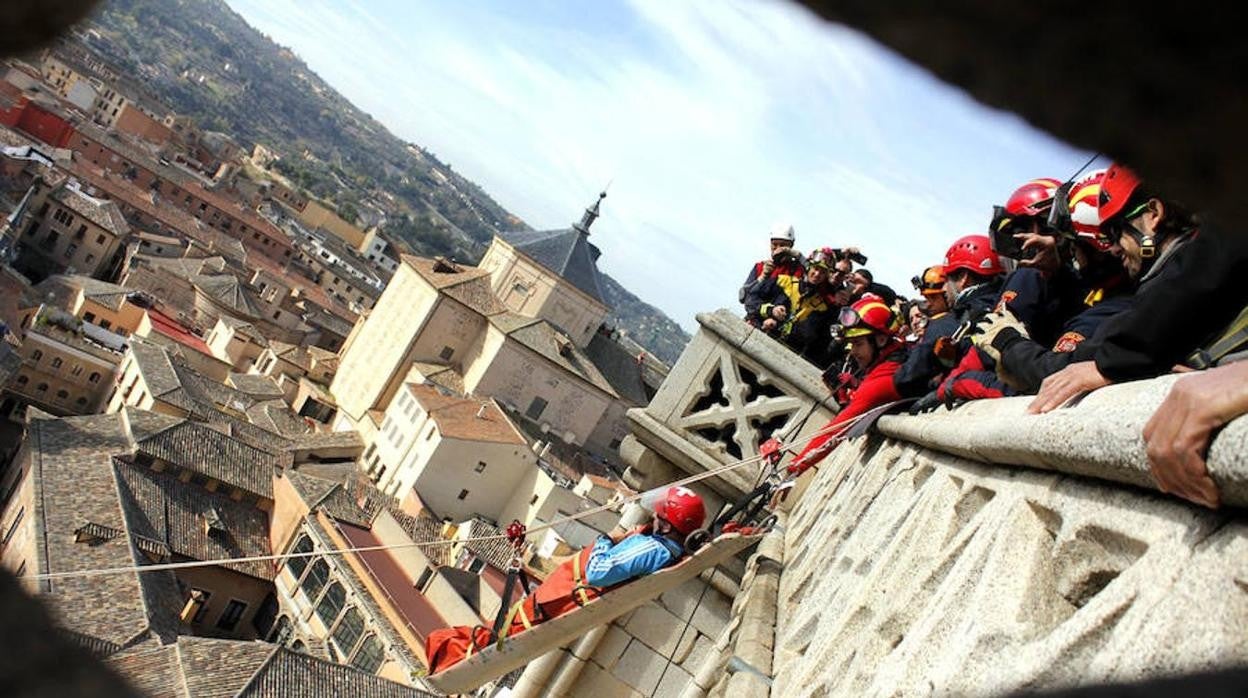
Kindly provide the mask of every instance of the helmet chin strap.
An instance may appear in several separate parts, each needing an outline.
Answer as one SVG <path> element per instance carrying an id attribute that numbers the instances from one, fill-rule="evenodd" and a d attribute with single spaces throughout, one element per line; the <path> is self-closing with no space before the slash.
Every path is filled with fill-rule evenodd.
<path id="1" fill-rule="evenodd" d="M 1155 237 L 1151 236 L 1145 236 L 1141 234 L 1137 234 L 1137 241 L 1139 242 L 1141 255 L 1144 259 L 1151 259 L 1155 257 L 1157 252 L 1155 242 Z"/>

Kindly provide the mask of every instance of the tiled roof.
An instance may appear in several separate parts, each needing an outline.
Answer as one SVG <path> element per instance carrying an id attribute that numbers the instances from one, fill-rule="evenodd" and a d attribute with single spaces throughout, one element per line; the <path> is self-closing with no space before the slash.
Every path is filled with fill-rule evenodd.
<path id="1" fill-rule="evenodd" d="M 169 646 L 152 649 L 130 651 L 109 659 L 106 664 L 146 695 L 156 698 L 223 698 L 239 696 L 262 698 L 321 698 L 329 696 L 348 696 L 352 698 L 421 698 L 434 695 L 344 665 L 331 662 L 267 643 L 184 636 Z"/>
<path id="2" fill-rule="evenodd" d="M 608 381 L 589 359 L 584 352 L 569 339 L 544 320 L 534 320 L 510 330 L 495 322 L 500 316 L 494 316 L 489 319 L 509 336 L 523 345 L 578 376 L 613 397 L 618 396 Z"/>
<path id="3" fill-rule="evenodd" d="M 490 276 L 488 271 L 475 267 L 457 264 L 443 263 L 437 260 L 411 255 L 402 255 L 401 261 L 413 269 L 424 279 L 436 289 L 442 289 L 476 279 Z M 455 271 L 440 271 L 451 269 Z"/>
<path id="4" fill-rule="evenodd" d="M 441 387 L 455 395 L 465 395 L 465 388 L 462 374 L 457 371 L 452 367 L 447 365 L 419 362 L 412 363 L 412 368 L 419 372 L 428 382 Z"/>
<path id="5" fill-rule="evenodd" d="M 83 217 L 118 237 L 126 235 L 130 230 L 129 226 L 116 203 L 106 200 L 95 199 L 76 189 L 72 186 L 67 185 L 53 193 L 52 198 Z"/>
<path id="6" fill-rule="evenodd" d="M 208 426 L 188 421 L 176 425 L 136 443 L 138 450 L 176 465 L 269 499 L 273 498 L 272 478 L 284 465 L 287 459 L 251 446 Z"/>
<path id="7" fill-rule="evenodd" d="M 524 231 L 505 233 L 501 237 L 516 249 L 547 269 L 563 278 L 594 299 L 605 304 L 605 299 L 596 265 L 600 252 L 597 247 L 588 241 L 588 233 L 575 227 L 566 229 L 545 231 Z"/>
<path id="8" fill-rule="evenodd" d="M 347 666 L 333 663 L 282 648 L 262 667 L 244 691 L 238 694 L 240 698 L 322 698 L 326 696 L 348 696 L 352 698 L 432 698 L 436 695 L 400 684 Z"/>
<path id="9" fill-rule="evenodd" d="M 199 275 L 190 279 L 196 288 L 218 301 L 227 308 L 248 317 L 259 317 L 262 313 L 251 298 L 244 284 L 240 282 L 238 278 L 229 274 L 219 274 L 215 275 Z"/>
<path id="10" fill-rule="evenodd" d="M 262 399 L 271 398 L 281 398 L 283 393 L 274 380 L 267 376 L 255 374 L 231 373 L 227 378 L 228 385 L 246 394 Z"/>
<path id="11" fill-rule="evenodd" d="M 294 413 L 281 398 L 268 400 L 257 404 L 247 410 L 247 415 L 251 424 L 265 430 L 278 434 L 289 440 L 296 440 L 300 439 L 309 432 L 310 428 L 306 421 Z"/>
<path id="12" fill-rule="evenodd" d="M 413 542 L 428 541 L 442 540 L 442 522 L 436 520 L 427 515 L 411 516 L 394 507 L 388 507 L 385 512 L 394 519 Z M 443 566 L 450 565 L 453 561 L 450 554 L 451 546 L 447 545 L 421 547 L 422 552 L 435 566 Z"/>
<path id="13" fill-rule="evenodd" d="M 632 406 L 637 407 L 644 406 L 649 403 L 642 377 L 642 366 L 638 363 L 636 354 L 631 353 L 627 348 L 607 335 L 597 332 L 584 350 L 588 358 L 615 390 L 617 394 Z"/>
<path id="14" fill-rule="evenodd" d="M 513 556 L 513 548 L 505 538 L 503 530 L 490 523 L 478 518 L 473 518 L 469 525 L 468 536 L 472 538 L 500 536 L 490 540 L 472 540 L 463 545 L 479 558 L 485 561 L 497 569 L 506 570 Z"/>
<path id="15" fill-rule="evenodd" d="M 268 536 L 268 516 L 254 505 L 236 501 L 223 493 L 210 492 L 195 485 L 181 482 L 174 475 L 159 473 L 115 458 L 114 463 L 129 527 L 133 533 L 164 542 L 175 554 L 197 560 L 209 560 L 267 555 L 270 551 Z M 260 579 L 271 580 L 274 572 L 272 564 L 267 562 L 248 562 L 223 566 Z M 210 533 L 206 526 L 210 521 L 220 529 Z"/>
<path id="16" fill-rule="evenodd" d="M 211 348 L 198 336 L 166 314 L 154 308 L 149 308 L 147 312 L 153 331 L 162 336 L 180 345 L 206 355 L 212 355 Z"/>
<path id="17" fill-rule="evenodd" d="M 526 441 L 494 401 L 446 396 L 437 389 L 429 385 L 408 382 L 407 389 L 435 422 L 443 437 L 472 441 L 524 445 Z"/>
<path id="18" fill-rule="evenodd" d="M 313 432 L 302 435 L 292 440 L 286 450 L 314 450 L 318 448 L 337 448 L 342 447 L 363 449 L 363 442 L 358 432 L 351 430 L 349 431 L 323 432 Z"/>
<path id="19" fill-rule="evenodd" d="M 68 303 L 80 290 L 86 298 L 116 310 L 120 308 L 127 295 L 134 291 L 121 286 L 81 275 L 53 275 L 33 287 L 31 291 L 47 303 L 53 304 L 62 309 L 68 310 Z"/>
<path id="20" fill-rule="evenodd" d="M 32 461 L 32 473 L 37 491 L 32 520 L 39 522 L 44 571 L 59 572 L 131 566 L 145 562 L 129 535 L 105 536 L 77 543 L 79 530 L 92 524 L 102 530 L 127 531 L 127 522 L 118 495 L 112 456 L 128 452 L 129 443 L 122 414 L 57 419 L 37 417 L 31 420 L 28 435 Z M 179 629 L 177 614 L 183 603 L 171 571 L 60 579 L 50 583 L 41 596 L 61 625 L 72 629 L 74 638 L 94 653 L 121 649 L 152 640 L 171 642 Z"/>

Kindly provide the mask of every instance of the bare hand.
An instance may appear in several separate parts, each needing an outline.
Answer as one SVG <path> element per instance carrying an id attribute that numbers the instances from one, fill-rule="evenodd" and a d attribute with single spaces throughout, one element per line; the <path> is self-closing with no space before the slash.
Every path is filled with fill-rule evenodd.
<path id="1" fill-rule="evenodd" d="M 1248 363 L 1240 362 L 1185 377 L 1177 382 L 1144 428 L 1143 433 L 1151 471 L 1159 489 L 1211 508 L 1220 506 L 1220 494 L 1216 484 L 1209 475 L 1205 459 L 1213 431 L 1248 410 Z"/>
<path id="2" fill-rule="evenodd" d="M 836 305 L 849 305 L 849 301 L 854 297 L 854 292 L 846 288 L 843 288 L 836 292 Z"/>
<path id="3" fill-rule="evenodd" d="M 762 329 L 766 332 L 770 332 L 774 330 L 777 326 L 777 321 L 771 318 L 768 318 L 763 321 L 762 325 Z"/>
<path id="4" fill-rule="evenodd" d="M 1027 412 L 1031 414 L 1046 413 L 1061 406 L 1077 395 L 1095 390 L 1112 383 L 1101 374 L 1093 361 L 1086 361 L 1071 364 L 1060 371 L 1045 378 L 1037 395 L 1028 407 Z"/>
<path id="5" fill-rule="evenodd" d="M 774 268 L 774 262 L 770 259 L 763 262 L 762 268 L 760 274 L 758 278 L 761 280 L 769 277 L 772 272 Z"/>
<path id="6" fill-rule="evenodd" d="M 1029 233 L 1019 233 L 1014 235 L 1015 239 L 1022 240 L 1022 250 L 1035 250 L 1035 254 L 1031 258 L 1018 261 L 1019 267 L 1030 267 L 1035 268 L 1047 276 L 1057 271 L 1060 266 L 1060 257 L 1057 250 L 1057 239 L 1051 236 Z"/>
<path id="7" fill-rule="evenodd" d="M 781 305 L 773 306 L 771 313 L 773 318 L 778 321 L 782 321 L 786 319 L 787 315 L 787 308 Z"/>

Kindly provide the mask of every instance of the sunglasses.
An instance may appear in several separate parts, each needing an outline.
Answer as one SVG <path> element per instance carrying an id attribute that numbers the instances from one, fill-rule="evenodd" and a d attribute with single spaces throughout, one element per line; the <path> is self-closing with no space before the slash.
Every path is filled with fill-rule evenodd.
<path id="1" fill-rule="evenodd" d="M 1147 200 L 1133 209 L 1120 216 L 1116 216 L 1111 220 L 1103 222 L 1100 227 L 1101 234 L 1109 244 L 1114 245 L 1119 244 L 1124 234 L 1138 235 L 1139 231 L 1134 228 L 1130 222 L 1144 213 L 1149 205 Z"/>

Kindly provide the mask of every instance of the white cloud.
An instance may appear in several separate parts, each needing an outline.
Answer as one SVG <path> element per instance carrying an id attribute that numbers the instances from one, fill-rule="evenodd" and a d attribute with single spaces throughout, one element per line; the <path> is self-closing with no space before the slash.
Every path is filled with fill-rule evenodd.
<path id="1" fill-rule="evenodd" d="M 824 24 L 799 7 L 773 2 L 673 2 L 634 0 L 626 5 L 583 6 L 577 12 L 612 14 L 612 32 L 594 31 L 596 16 L 568 17 L 460 4 L 338 5 L 290 0 L 230 0 L 249 20 L 298 52 L 319 74 L 402 137 L 428 147 L 537 228 L 572 223 L 608 179 L 614 181 L 592 239 L 605 251 L 600 265 L 644 300 L 661 307 L 690 330 L 696 312 L 735 304 L 735 290 L 749 265 L 765 250 L 765 230 L 777 218 L 793 220 L 802 246 L 862 244 L 879 279 L 898 286 L 940 255 L 951 239 L 983 227 L 990 206 L 1023 180 L 1053 172 L 1053 163 L 1079 164 L 1069 150 L 1032 132 L 1016 119 L 983 109 L 852 31 Z"/>

